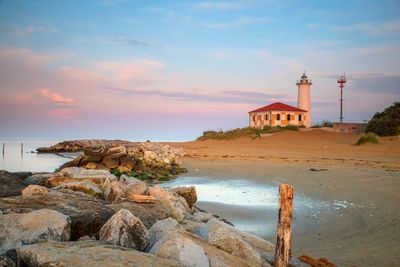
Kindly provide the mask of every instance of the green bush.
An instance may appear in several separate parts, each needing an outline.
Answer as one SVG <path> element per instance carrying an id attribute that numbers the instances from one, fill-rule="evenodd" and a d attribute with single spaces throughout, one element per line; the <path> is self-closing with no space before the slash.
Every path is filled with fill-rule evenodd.
<path id="1" fill-rule="evenodd" d="M 365 134 L 362 134 L 358 140 L 355 145 L 361 145 L 369 142 L 370 143 L 375 143 L 375 144 L 379 143 L 378 138 L 376 134 L 371 132 L 369 132 Z"/>
<path id="2" fill-rule="evenodd" d="M 373 132 L 380 136 L 391 136 L 400 134 L 400 102 L 394 102 L 391 106 L 387 108 L 382 112 L 377 112 L 371 119 L 368 123 L 366 128 L 366 132 Z"/>
<path id="3" fill-rule="evenodd" d="M 332 122 L 328 120 L 324 120 L 320 123 L 315 124 L 310 128 L 318 128 L 327 127 L 332 128 L 333 126 L 333 122 Z"/>
<path id="4" fill-rule="evenodd" d="M 233 129 L 225 132 L 221 130 L 219 131 L 204 131 L 202 136 L 201 136 L 196 139 L 197 141 L 212 140 L 230 140 L 235 139 L 241 137 L 252 137 L 253 139 L 261 136 L 261 134 L 279 132 L 287 130 L 296 131 L 300 128 L 304 128 L 304 126 L 287 125 L 286 127 L 282 126 L 273 127 L 269 126 L 265 126 L 262 128 L 254 128 L 250 127 Z"/>

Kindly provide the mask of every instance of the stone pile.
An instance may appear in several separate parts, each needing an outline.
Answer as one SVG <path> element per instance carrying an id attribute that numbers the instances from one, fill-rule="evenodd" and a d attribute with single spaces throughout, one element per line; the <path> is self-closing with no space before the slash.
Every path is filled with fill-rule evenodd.
<path id="1" fill-rule="evenodd" d="M 99 146 L 84 147 L 84 154 L 71 161 L 66 163 L 59 168 L 59 170 L 68 167 L 83 167 L 87 169 L 94 169 L 111 171 L 118 175 L 125 173 L 143 180 L 157 179 L 160 180 L 168 180 L 185 171 L 185 168 L 180 167 L 180 159 L 183 155 L 182 149 L 177 149 L 170 146 L 157 143 L 150 142 L 134 143 L 130 142 L 126 143 L 118 143 L 118 146 L 115 146 L 115 142 L 106 142 Z M 61 148 L 56 145 L 52 150 L 58 150 Z M 70 146 L 64 147 L 70 149 Z"/>
<path id="2" fill-rule="evenodd" d="M 210 214 L 199 210 L 195 206 L 197 195 L 194 187 L 180 187 L 167 190 L 156 185 L 152 186 L 138 179 L 124 175 L 118 177 L 105 170 L 98 170 L 75 167 L 67 167 L 55 173 L 44 173 L 18 178 L 25 184 L 25 188 L 5 197 L 0 197 L 0 262 L 5 266 L 31 266 L 191 266 L 197 267 L 236 266 L 272 266 L 274 246 L 267 241 L 237 229 L 229 225 Z M 293 266 L 302 266 L 294 261 Z M 12 177 L 12 173 L 7 174 Z"/>

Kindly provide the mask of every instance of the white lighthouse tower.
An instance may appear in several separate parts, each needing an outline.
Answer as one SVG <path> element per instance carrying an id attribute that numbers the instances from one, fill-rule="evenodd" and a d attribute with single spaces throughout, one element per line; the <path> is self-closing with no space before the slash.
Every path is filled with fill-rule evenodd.
<path id="1" fill-rule="evenodd" d="M 308 79 L 304 72 L 303 73 L 303 74 L 296 84 L 298 87 L 298 102 L 297 107 L 301 109 L 306 110 L 307 112 L 304 119 L 305 121 L 304 125 L 308 128 L 309 127 L 311 127 L 311 116 L 310 95 L 310 88 L 312 84 L 311 80 Z"/>

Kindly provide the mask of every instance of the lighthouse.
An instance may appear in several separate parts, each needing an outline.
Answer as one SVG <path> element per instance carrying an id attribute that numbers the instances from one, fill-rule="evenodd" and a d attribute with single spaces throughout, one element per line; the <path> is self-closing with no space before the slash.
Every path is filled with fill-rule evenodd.
<path id="1" fill-rule="evenodd" d="M 307 128 L 312 126 L 311 125 L 311 116 L 310 95 L 310 88 L 312 84 L 311 80 L 305 75 L 305 71 L 303 74 L 296 84 L 298 87 L 298 100 L 297 107 L 300 109 L 307 111 L 307 113 L 305 116 L 304 120 L 305 120 L 304 124 Z"/>

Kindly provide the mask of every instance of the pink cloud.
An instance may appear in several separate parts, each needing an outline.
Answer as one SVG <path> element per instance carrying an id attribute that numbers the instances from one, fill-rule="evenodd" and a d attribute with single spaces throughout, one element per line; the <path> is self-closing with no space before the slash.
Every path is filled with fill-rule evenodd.
<path id="1" fill-rule="evenodd" d="M 50 92 L 48 89 L 44 88 L 42 89 L 38 89 L 40 95 L 56 103 L 60 103 L 69 104 L 75 103 L 75 101 L 74 99 L 69 97 L 65 97 L 58 93 L 54 92 Z"/>

